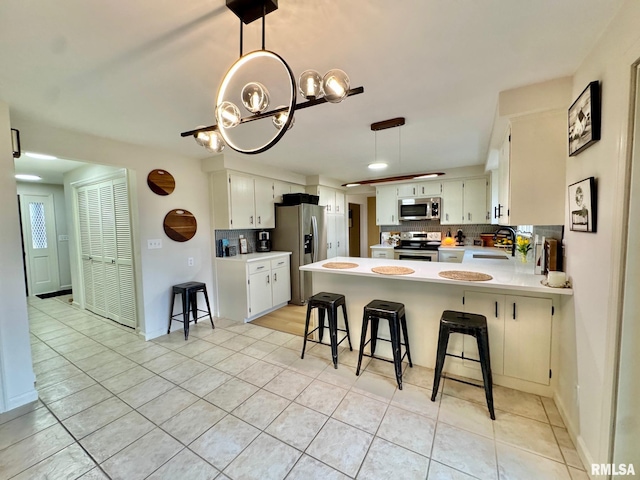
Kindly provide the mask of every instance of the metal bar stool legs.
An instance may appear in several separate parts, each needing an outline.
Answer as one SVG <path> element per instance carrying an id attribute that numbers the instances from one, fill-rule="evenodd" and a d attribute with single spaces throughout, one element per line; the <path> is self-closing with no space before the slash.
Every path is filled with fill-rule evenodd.
<path id="1" fill-rule="evenodd" d="M 172 295 L 169 319 L 169 323 L 167 333 L 170 334 L 172 321 L 175 320 L 183 323 L 185 339 L 188 340 L 189 331 L 190 315 L 193 315 L 193 320 L 197 325 L 197 320 L 205 316 L 198 317 L 198 312 L 207 313 L 210 319 L 212 328 L 215 328 L 212 318 L 208 296 L 205 283 L 199 282 L 187 282 L 172 287 Z M 203 293 L 207 307 L 206 311 L 198 309 L 197 296 L 199 292 Z M 182 312 L 177 314 L 173 313 L 176 295 L 181 295 L 182 308 Z M 182 316 L 182 320 L 178 319 Z"/>
<path id="2" fill-rule="evenodd" d="M 349 349 L 352 350 L 349 332 L 346 304 L 344 295 L 322 292 L 309 298 L 307 302 L 307 311 L 305 321 L 305 327 L 301 359 L 304 359 L 307 341 L 317 343 L 321 343 L 324 335 L 325 321 L 325 311 L 328 321 L 328 325 L 332 357 L 334 368 L 337 368 L 338 360 L 338 347 L 346 338 L 349 344 Z M 318 308 L 318 326 L 309 332 L 309 328 L 311 313 L 314 308 Z M 338 306 L 342 306 L 345 328 L 343 329 L 338 328 Z M 319 341 L 311 340 L 307 337 L 316 331 L 318 331 Z M 339 342 L 337 336 L 339 330 L 346 333 Z"/>
<path id="3" fill-rule="evenodd" d="M 486 317 L 482 315 L 447 310 L 443 312 L 440 322 L 436 362 L 431 400 L 435 401 L 438 390 L 446 356 L 453 356 L 479 362 L 481 367 L 486 400 L 491 419 L 495 421 L 492 387 L 492 380 L 489 345 Z M 466 357 L 447 353 L 448 341 L 451 333 L 457 333 L 470 335 L 476 338 L 479 355 L 479 360 Z"/>

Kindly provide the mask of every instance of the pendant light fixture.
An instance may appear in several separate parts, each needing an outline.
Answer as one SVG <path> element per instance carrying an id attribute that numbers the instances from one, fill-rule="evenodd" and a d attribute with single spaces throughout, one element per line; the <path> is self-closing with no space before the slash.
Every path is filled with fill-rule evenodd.
<path id="1" fill-rule="evenodd" d="M 246 154 L 257 154 L 272 148 L 293 125 L 295 111 L 325 103 L 339 103 L 349 96 L 364 93 L 364 87 L 350 88 L 350 80 L 346 73 L 339 69 L 332 69 L 323 76 L 314 70 L 306 70 L 301 74 L 297 83 L 289 66 L 280 55 L 265 49 L 265 16 L 278 8 L 278 0 L 226 0 L 226 5 L 240 20 L 240 57 L 230 68 L 224 77 L 217 92 L 214 113 L 216 124 L 181 133 L 182 137 L 193 136 L 198 144 L 217 154 L 227 145 L 235 151 Z M 250 23 L 262 17 L 262 48 L 243 55 L 243 25 Z M 254 125 L 241 128 L 243 124 L 271 117 L 272 131 Z M 306 101 L 297 104 L 297 94 L 302 95 Z M 269 111 L 272 102 L 279 106 Z"/>
<path id="2" fill-rule="evenodd" d="M 405 117 L 399 117 L 391 119 L 382 121 L 371 124 L 371 130 L 375 133 L 374 148 L 374 162 L 368 165 L 368 168 L 372 170 L 382 170 L 389 166 L 385 162 L 378 160 L 377 151 L 377 131 L 398 127 L 405 125 Z M 362 185 L 408 180 L 415 179 L 423 179 L 432 178 L 443 175 L 443 172 L 429 172 L 425 173 L 420 173 L 373 179 L 346 183 L 341 185 L 347 187 L 354 187 Z M 400 172 L 402 174 L 401 157 L 401 137 L 399 128 L 398 133 L 398 160 Z"/>

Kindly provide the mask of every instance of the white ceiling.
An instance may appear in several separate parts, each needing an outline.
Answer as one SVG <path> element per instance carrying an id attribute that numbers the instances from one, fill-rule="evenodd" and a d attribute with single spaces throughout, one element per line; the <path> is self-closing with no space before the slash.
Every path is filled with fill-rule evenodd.
<path id="1" fill-rule="evenodd" d="M 624 0 L 356 0 L 279 0 L 279 10 L 267 16 L 266 47 L 284 57 L 296 76 L 309 67 L 322 72 L 339 67 L 350 75 L 352 86 L 364 86 L 366 92 L 337 105 L 327 104 L 297 112 L 295 125 L 275 147 L 253 159 L 307 175 L 325 175 L 345 181 L 479 164 L 485 161 L 499 91 L 573 74 Z M 163 148 L 198 160 L 210 154 L 179 132 L 214 123 L 212 107 L 220 80 L 239 54 L 239 21 L 225 6 L 224 0 L 137 0 L 130 2 L 71 0 L 1 0 L 0 9 L 0 99 L 10 104 L 12 114 L 118 140 Z M 406 117 L 406 126 L 378 133 L 378 159 L 389 156 L 390 166 L 383 174 L 372 174 L 365 166 L 374 159 L 374 136 L 369 124 L 398 116 Z M 260 48 L 260 21 L 245 27 L 245 52 Z M 225 155 L 240 155 L 227 149 Z"/>

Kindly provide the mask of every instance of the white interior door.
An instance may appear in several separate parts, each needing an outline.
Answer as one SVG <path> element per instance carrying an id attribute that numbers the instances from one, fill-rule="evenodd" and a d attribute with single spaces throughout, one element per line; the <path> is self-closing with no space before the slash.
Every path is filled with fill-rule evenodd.
<path id="1" fill-rule="evenodd" d="M 54 292 L 60 289 L 57 250 L 57 241 L 55 223 L 55 213 L 52 195 L 21 195 L 21 209 L 23 218 L 24 240 L 27 259 L 27 267 L 29 290 L 31 295 Z"/>

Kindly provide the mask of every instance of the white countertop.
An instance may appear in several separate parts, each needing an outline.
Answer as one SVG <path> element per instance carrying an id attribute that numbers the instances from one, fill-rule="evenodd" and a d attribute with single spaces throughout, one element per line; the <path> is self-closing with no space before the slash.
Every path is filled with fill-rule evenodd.
<path id="1" fill-rule="evenodd" d="M 246 262 L 247 263 L 257 261 L 270 259 L 292 254 L 292 252 L 278 251 L 272 251 L 270 252 L 258 252 L 247 254 L 242 254 L 233 256 L 225 257 L 216 257 L 216 261 Z"/>
<path id="2" fill-rule="evenodd" d="M 545 286 L 540 283 L 545 277 L 541 275 L 533 275 L 533 264 L 522 264 L 518 257 L 511 257 L 507 260 L 485 259 L 472 258 L 474 253 L 493 254 L 501 254 L 497 248 L 465 247 L 465 255 L 462 263 L 425 262 L 417 261 L 351 257 L 337 257 L 299 267 L 304 271 L 342 275 L 365 276 L 405 281 L 415 281 L 484 288 L 510 290 L 562 295 L 573 295 L 573 290 L 569 288 L 553 288 Z M 440 277 L 438 273 L 442 271 L 457 271 L 479 272 L 491 275 L 494 279 L 487 281 L 464 281 L 452 280 Z M 370 271 L 375 266 L 402 266 L 414 269 L 414 273 L 407 275 L 383 275 Z M 351 269 L 333 269 L 323 268 L 322 264 L 329 262 L 350 262 L 359 266 Z"/>

